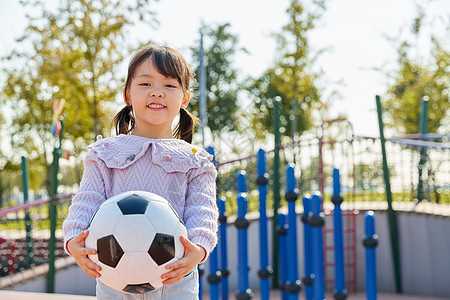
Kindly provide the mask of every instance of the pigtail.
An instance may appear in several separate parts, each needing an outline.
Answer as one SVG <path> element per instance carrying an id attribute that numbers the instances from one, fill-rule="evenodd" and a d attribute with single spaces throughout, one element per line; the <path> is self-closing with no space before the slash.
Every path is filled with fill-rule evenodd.
<path id="1" fill-rule="evenodd" d="M 192 140 L 195 127 L 198 123 L 198 118 L 193 115 L 183 108 L 181 108 L 180 111 L 179 122 L 174 130 L 173 135 L 176 138 L 181 139 L 189 143 L 192 143 Z"/>
<path id="2" fill-rule="evenodd" d="M 133 115 L 132 114 L 132 106 L 127 105 L 121 110 L 116 114 L 113 121 L 116 132 L 116 135 L 123 134 L 127 134 L 134 129 L 135 125 L 135 119 Z"/>

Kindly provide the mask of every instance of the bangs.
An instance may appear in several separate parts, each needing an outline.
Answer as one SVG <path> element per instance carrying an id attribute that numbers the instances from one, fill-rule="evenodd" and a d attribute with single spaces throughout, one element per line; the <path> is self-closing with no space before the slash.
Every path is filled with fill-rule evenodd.
<path id="1" fill-rule="evenodd" d="M 151 59 L 155 67 L 159 73 L 167 77 L 176 78 L 184 92 L 188 91 L 190 87 L 190 81 L 194 80 L 194 76 L 186 62 L 179 52 L 169 47 L 163 46 L 149 46 L 142 49 L 135 54 L 131 60 L 128 69 L 127 79 L 125 85 L 124 93 L 126 96 L 131 83 L 131 82 L 134 77 L 136 69 L 147 59 Z"/>
<path id="2" fill-rule="evenodd" d="M 184 63 L 177 54 L 167 50 L 163 48 L 156 48 L 151 54 L 150 58 L 152 59 L 155 66 L 160 73 L 165 76 L 168 77 L 176 78 L 183 88 L 183 90 L 187 90 L 186 82 L 183 82 L 182 78 L 189 78 L 189 70 L 187 70 L 185 61 Z"/>

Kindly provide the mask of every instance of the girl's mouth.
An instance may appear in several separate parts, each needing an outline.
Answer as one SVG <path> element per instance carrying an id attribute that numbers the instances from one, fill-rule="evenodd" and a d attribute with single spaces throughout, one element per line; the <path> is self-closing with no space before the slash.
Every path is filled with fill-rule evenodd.
<path id="1" fill-rule="evenodd" d="M 152 104 L 147 105 L 147 107 L 153 110 L 160 110 L 165 108 L 165 106 L 161 104 L 152 103 Z"/>

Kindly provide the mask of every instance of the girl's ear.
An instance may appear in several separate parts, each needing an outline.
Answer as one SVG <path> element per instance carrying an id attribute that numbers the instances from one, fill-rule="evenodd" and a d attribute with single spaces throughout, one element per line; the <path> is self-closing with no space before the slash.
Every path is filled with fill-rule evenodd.
<path id="1" fill-rule="evenodd" d="M 191 95 L 190 92 L 186 91 L 185 93 L 181 104 L 181 108 L 184 108 L 185 109 L 188 105 L 189 104 Z"/>
<path id="2" fill-rule="evenodd" d="M 129 103 L 126 92 L 126 91 L 124 88 L 123 95 L 123 99 L 126 106 L 130 106 L 132 104 L 130 103 Z"/>

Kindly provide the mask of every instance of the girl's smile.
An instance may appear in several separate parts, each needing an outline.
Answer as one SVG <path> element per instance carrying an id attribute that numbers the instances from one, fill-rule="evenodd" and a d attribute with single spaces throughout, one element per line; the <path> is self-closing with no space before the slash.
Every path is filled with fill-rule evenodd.
<path id="1" fill-rule="evenodd" d="M 165 105 L 158 103 L 153 102 L 146 106 L 150 109 L 154 111 L 159 111 L 165 109 L 166 107 Z"/>

